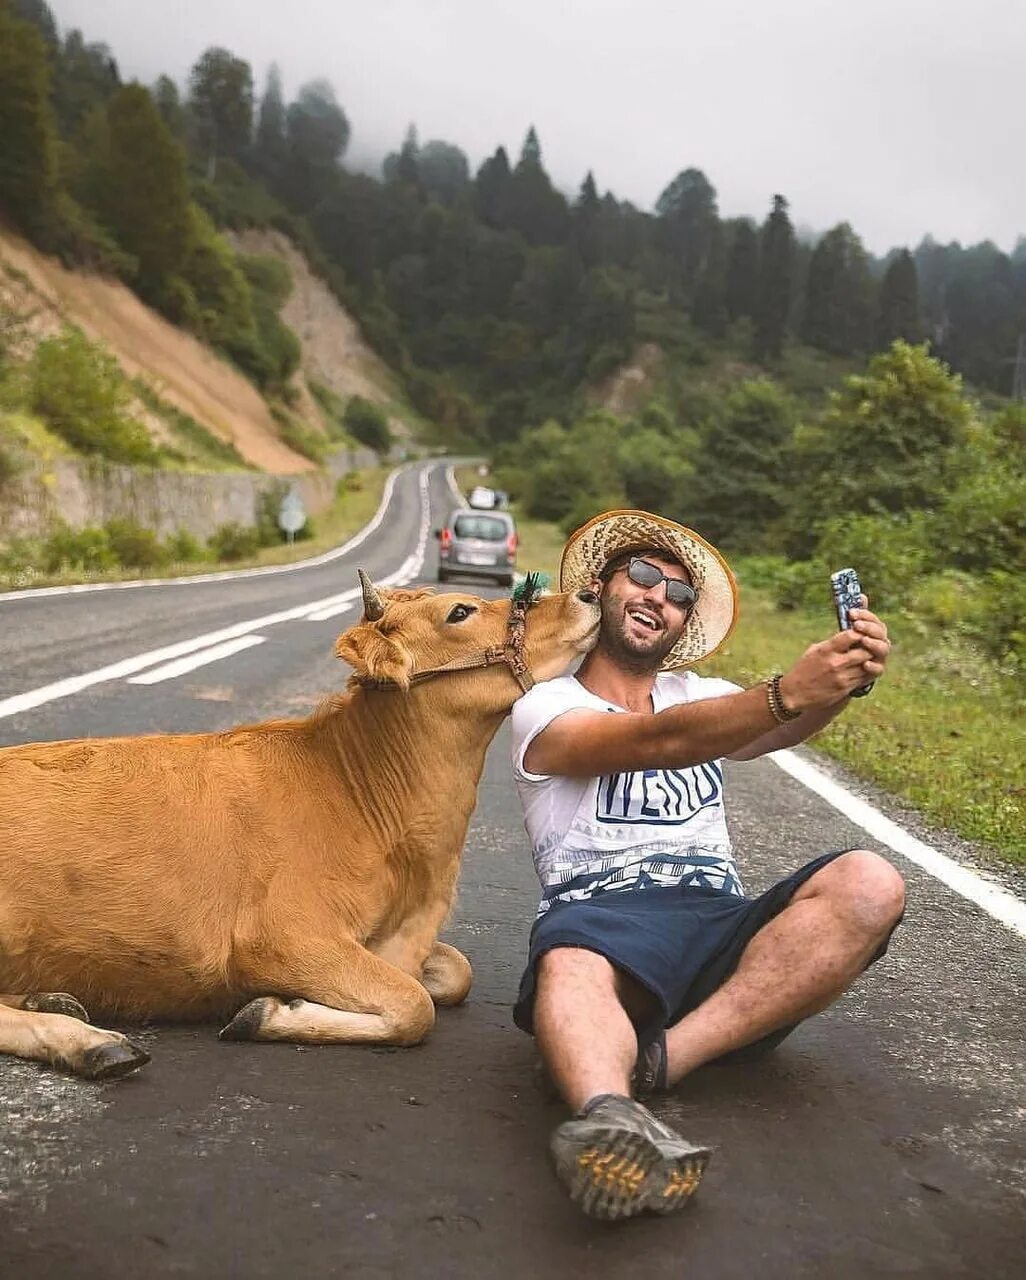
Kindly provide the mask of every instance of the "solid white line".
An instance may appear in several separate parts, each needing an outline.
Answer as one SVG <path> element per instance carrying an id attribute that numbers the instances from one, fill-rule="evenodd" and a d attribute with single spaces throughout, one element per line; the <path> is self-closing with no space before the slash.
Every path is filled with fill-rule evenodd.
<path id="1" fill-rule="evenodd" d="M 853 795 L 819 769 L 789 750 L 781 750 L 768 756 L 778 767 L 814 792 L 880 843 L 909 860 L 1014 931 L 1026 938 L 1026 904 L 1010 892 L 960 864 L 913 836 L 866 802 Z"/>
<path id="2" fill-rule="evenodd" d="M 126 683 L 148 685 L 175 678 L 201 666 L 206 665 L 265 642 L 266 637 L 254 635 L 246 635 L 238 638 L 160 666 L 142 675 L 131 677 Z"/>
<path id="3" fill-rule="evenodd" d="M 397 477 L 404 471 L 416 466 L 415 462 L 393 470 L 387 479 L 381 502 L 372 520 L 346 543 L 310 559 L 286 564 L 161 579 L 157 578 L 104 583 L 94 583 L 27 589 L 0 593 L 0 602 L 101 591 L 163 586 L 186 586 L 203 582 L 224 581 L 293 572 L 329 563 L 357 547 L 380 525 L 386 513 Z M 429 471 L 434 468 L 430 464 L 425 470 Z"/>

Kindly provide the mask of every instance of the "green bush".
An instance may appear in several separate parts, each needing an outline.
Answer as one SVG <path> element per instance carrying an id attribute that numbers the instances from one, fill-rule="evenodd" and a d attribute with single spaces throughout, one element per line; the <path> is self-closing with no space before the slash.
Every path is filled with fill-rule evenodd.
<path id="1" fill-rule="evenodd" d="M 62 335 L 42 341 L 36 351 L 29 371 L 30 407 L 58 434 L 75 448 L 85 453 L 96 454 L 115 462 L 155 464 L 158 456 L 144 426 L 128 416 L 129 397 L 125 380 L 116 361 L 77 330 L 70 330 Z"/>
<path id="2" fill-rule="evenodd" d="M 906 607 L 924 577 L 943 566 L 939 558 L 944 554 L 944 547 L 936 536 L 934 519 L 927 512 L 913 511 L 900 516 L 850 514 L 833 518 L 821 527 L 814 558 L 831 571 L 848 566 L 855 568 L 873 609 L 878 611 Z"/>
<path id="3" fill-rule="evenodd" d="M 168 556 L 171 562 L 180 563 L 190 563 L 200 561 L 205 558 L 204 548 L 197 538 L 185 528 L 181 528 L 168 538 L 166 545 Z"/>
<path id="4" fill-rule="evenodd" d="M 279 426 L 281 439 L 292 449 L 320 465 L 326 460 L 328 449 L 328 438 L 318 431 L 279 407 L 274 407 L 271 414 Z"/>
<path id="5" fill-rule="evenodd" d="M 55 574 L 67 569 L 78 569 L 88 572 L 100 571 L 116 567 L 117 560 L 104 527 L 89 526 L 75 531 L 62 521 L 51 532 L 44 542 L 42 552 L 42 567 L 46 573 Z"/>
<path id="6" fill-rule="evenodd" d="M 1026 664 L 1026 582 L 1021 574 L 995 569 L 986 574 L 982 583 L 982 604 L 975 630 L 976 635 L 993 656 L 1022 665 Z"/>
<path id="7" fill-rule="evenodd" d="M 355 394 L 346 405 L 343 421 L 346 429 L 355 439 L 380 454 L 386 453 L 391 446 L 392 441 L 386 415 L 380 407 Z"/>
<path id="8" fill-rule="evenodd" d="M 110 547 L 118 563 L 125 568 L 157 568 L 166 565 L 169 560 L 168 550 L 163 546 L 154 531 L 141 525 L 131 518 L 119 517 L 107 521 L 105 527 Z"/>
<path id="9" fill-rule="evenodd" d="M 236 561 L 254 556 L 260 545 L 258 530 L 254 527 L 246 527 L 234 522 L 228 522 L 218 527 L 208 541 L 209 548 L 214 558 L 223 561 Z"/>
<path id="10" fill-rule="evenodd" d="M 19 469 L 16 457 L 13 452 L 0 441 L 0 490 L 17 474 Z"/>

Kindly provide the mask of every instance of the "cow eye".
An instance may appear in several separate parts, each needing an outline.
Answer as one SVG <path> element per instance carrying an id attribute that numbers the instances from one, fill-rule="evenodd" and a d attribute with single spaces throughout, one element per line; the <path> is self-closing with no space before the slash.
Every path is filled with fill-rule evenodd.
<path id="1" fill-rule="evenodd" d="M 457 604 L 450 612 L 446 620 L 447 623 L 458 623 L 464 621 L 476 611 L 474 607 L 464 604 Z"/>

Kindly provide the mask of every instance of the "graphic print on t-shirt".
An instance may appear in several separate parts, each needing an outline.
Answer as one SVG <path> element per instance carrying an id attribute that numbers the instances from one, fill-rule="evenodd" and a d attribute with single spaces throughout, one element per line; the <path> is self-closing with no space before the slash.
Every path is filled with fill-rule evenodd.
<path id="1" fill-rule="evenodd" d="M 722 805 L 722 771 L 714 761 L 682 769 L 650 769 L 612 774 L 601 778 L 596 791 L 596 818 L 600 823 L 676 826 L 685 824 L 699 813 Z"/>

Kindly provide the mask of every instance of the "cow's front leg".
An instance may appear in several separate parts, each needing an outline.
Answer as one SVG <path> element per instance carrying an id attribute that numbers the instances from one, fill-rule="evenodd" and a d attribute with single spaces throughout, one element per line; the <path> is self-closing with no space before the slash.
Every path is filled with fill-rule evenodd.
<path id="1" fill-rule="evenodd" d="M 469 961 L 460 951 L 448 944 L 436 941 L 423 966 L 421 979 L 424 986 L 436 1004 L 452 1006 L 463 1002 L 470 990 L 473 979 L 473 972 Z"/>
<path id="2" fill-rule="evenodd" d="M 0 1003 L 0 1051 L 29 1059 L 46 1062 L 86 1079 L 101 1081 L 117 1078 L 135 1070 L 149 1062 L 149 1055 L 121 1034 L 93 1027 L 76 1017 L 61 1013 L 38 1012 Z"/>
<path id="3" fill-rule="evenodd" d="M 221 1040 L 287 1041 L 305 1043 L 379 1043 L 412 1046 L 425 1038 L 434 1023 L 434 1004 L 421 982 L 354 942 L 307 946 L 292 964 L 285 957 L 273 963 L 263 959 L 261 975 L 247 985 L 297 993 L 297 997 L 287 1000 L 270 994 L 248 1003 L 220 1033 Z"/>

